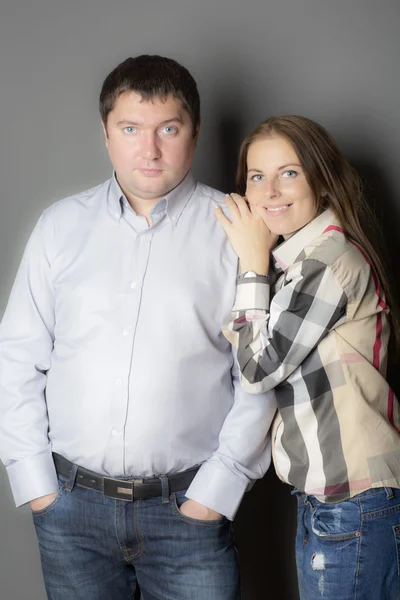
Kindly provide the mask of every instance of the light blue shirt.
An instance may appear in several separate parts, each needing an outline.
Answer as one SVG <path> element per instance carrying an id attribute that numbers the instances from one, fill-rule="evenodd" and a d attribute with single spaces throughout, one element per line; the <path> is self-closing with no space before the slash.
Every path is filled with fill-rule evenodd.
<path id="1" fill-rule="evenodd" d="M 56 203 L 42 214 L 27 246 L 0 329 L 0 453 L 8 474 L 17 506 L 58 490 L 52 450 L 88 469 L 109 476 L 127 475 L 147 477 L 180 471 L 202 464 L 186 495 L 232 519 L 251 480 L 262 477 L 270 463 L 270 441 L 267 433 L 276 409 L 274 396 L 248 394 L 241 389 L 231 346 L 221 333 L 221 324 L 233 305 L 238 261 L 214 214 L 215 205 L 223 203 L 223 194 L 195 181 L 190 173 L 181 183 L 151 210 L 151 226 L 131 209 L 114 177 L 99 186 Z"/>

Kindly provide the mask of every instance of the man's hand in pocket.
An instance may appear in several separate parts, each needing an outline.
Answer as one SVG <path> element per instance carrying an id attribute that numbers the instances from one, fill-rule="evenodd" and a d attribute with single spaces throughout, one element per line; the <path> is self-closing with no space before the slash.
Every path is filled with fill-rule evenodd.
<path id="1" fill-rule="evenodd" d="M 44 509 L 51 504 L 56 497 L 57 495 L 56 493 L 52 493 L 35 499 L 31 501 L 30 502 L 30 506 L 33 511 L 39 511 Z"/>

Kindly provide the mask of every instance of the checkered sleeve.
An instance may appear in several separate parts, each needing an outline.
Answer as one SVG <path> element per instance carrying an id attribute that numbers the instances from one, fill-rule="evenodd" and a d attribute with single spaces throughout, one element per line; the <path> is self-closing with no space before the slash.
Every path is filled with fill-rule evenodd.
<path id="1" fill-rule="evenodd" d="M 286 273 L 284 284 L 269 302 L 269 286 L 259 280 L 244 284 L 246 288 L 242 290 L 242 283 L 238 281 L 238 294 L 229 322 L 223 326 L 223 334 L 237 349 L 237 356 L 241 371 L 241 383 L 246 390 L 255 393 L 267 392 L 283 381 L 296 369 L 327 333 L 345 318 L 347 298 L 341 286 L 329 266 L 319 260 L 308 258 L 291 266 Z"/>

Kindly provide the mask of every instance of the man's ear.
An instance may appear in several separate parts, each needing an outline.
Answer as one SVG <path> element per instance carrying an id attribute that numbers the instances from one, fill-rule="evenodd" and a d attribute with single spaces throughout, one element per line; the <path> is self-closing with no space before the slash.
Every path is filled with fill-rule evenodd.
<path id="1" fill-rule="evenodd" d="M 108 144 L 109 140 L 106 126 L 102 120 L 101 123 L 103 131 L 105 138 L 105 145 L 108 150 Z"/>

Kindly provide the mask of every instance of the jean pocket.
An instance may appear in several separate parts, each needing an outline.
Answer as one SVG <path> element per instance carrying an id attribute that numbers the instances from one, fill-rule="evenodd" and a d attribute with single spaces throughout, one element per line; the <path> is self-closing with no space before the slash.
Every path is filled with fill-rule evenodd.
<path id="1" fill-rule="evenodd" d="M 329 541 L 338 541 L 347 540 L 360 537 L 361 533 L 361 511 L 357 502 L 345 501 L 339 504 L 327 504 L 319 503 L 311 507 L 311 525 L 313 533 L 321 539 Z"/>
<path id="2" fill-rule="evenodd" d="M 182 521 L 189 524 L 206 527 L 219 527 L 227 522 L 227 519 L 223 514 L 220 518 L 212 520 L 202 520 L 193 518 L 186 515 L 181 512 L 180 507 L 189 499 L 181 492 L 173 493 L 170 498 L 170 505 L 172 509 L 173 514 L 177 517 Z"/>
<path id="3" fill-rule="evenodd" d="M 39 510 L 35 510 L 31 509 L 32 515 L 35 519 L 36 518 L 46 515 L 51 512 L 53 508 L 57 505 L 64 493 L 68 481 L 60 478 L 58 479 L 59 489 L 57 494 L 50 504 L 44 508 Z"/>
<path id="4" fill-rule="evenodd" d="M 400 525 L 398 525 L 393 527 L 394 534 L 397 553 L 397 564 L 399 578 L 400 576 Z"/>

